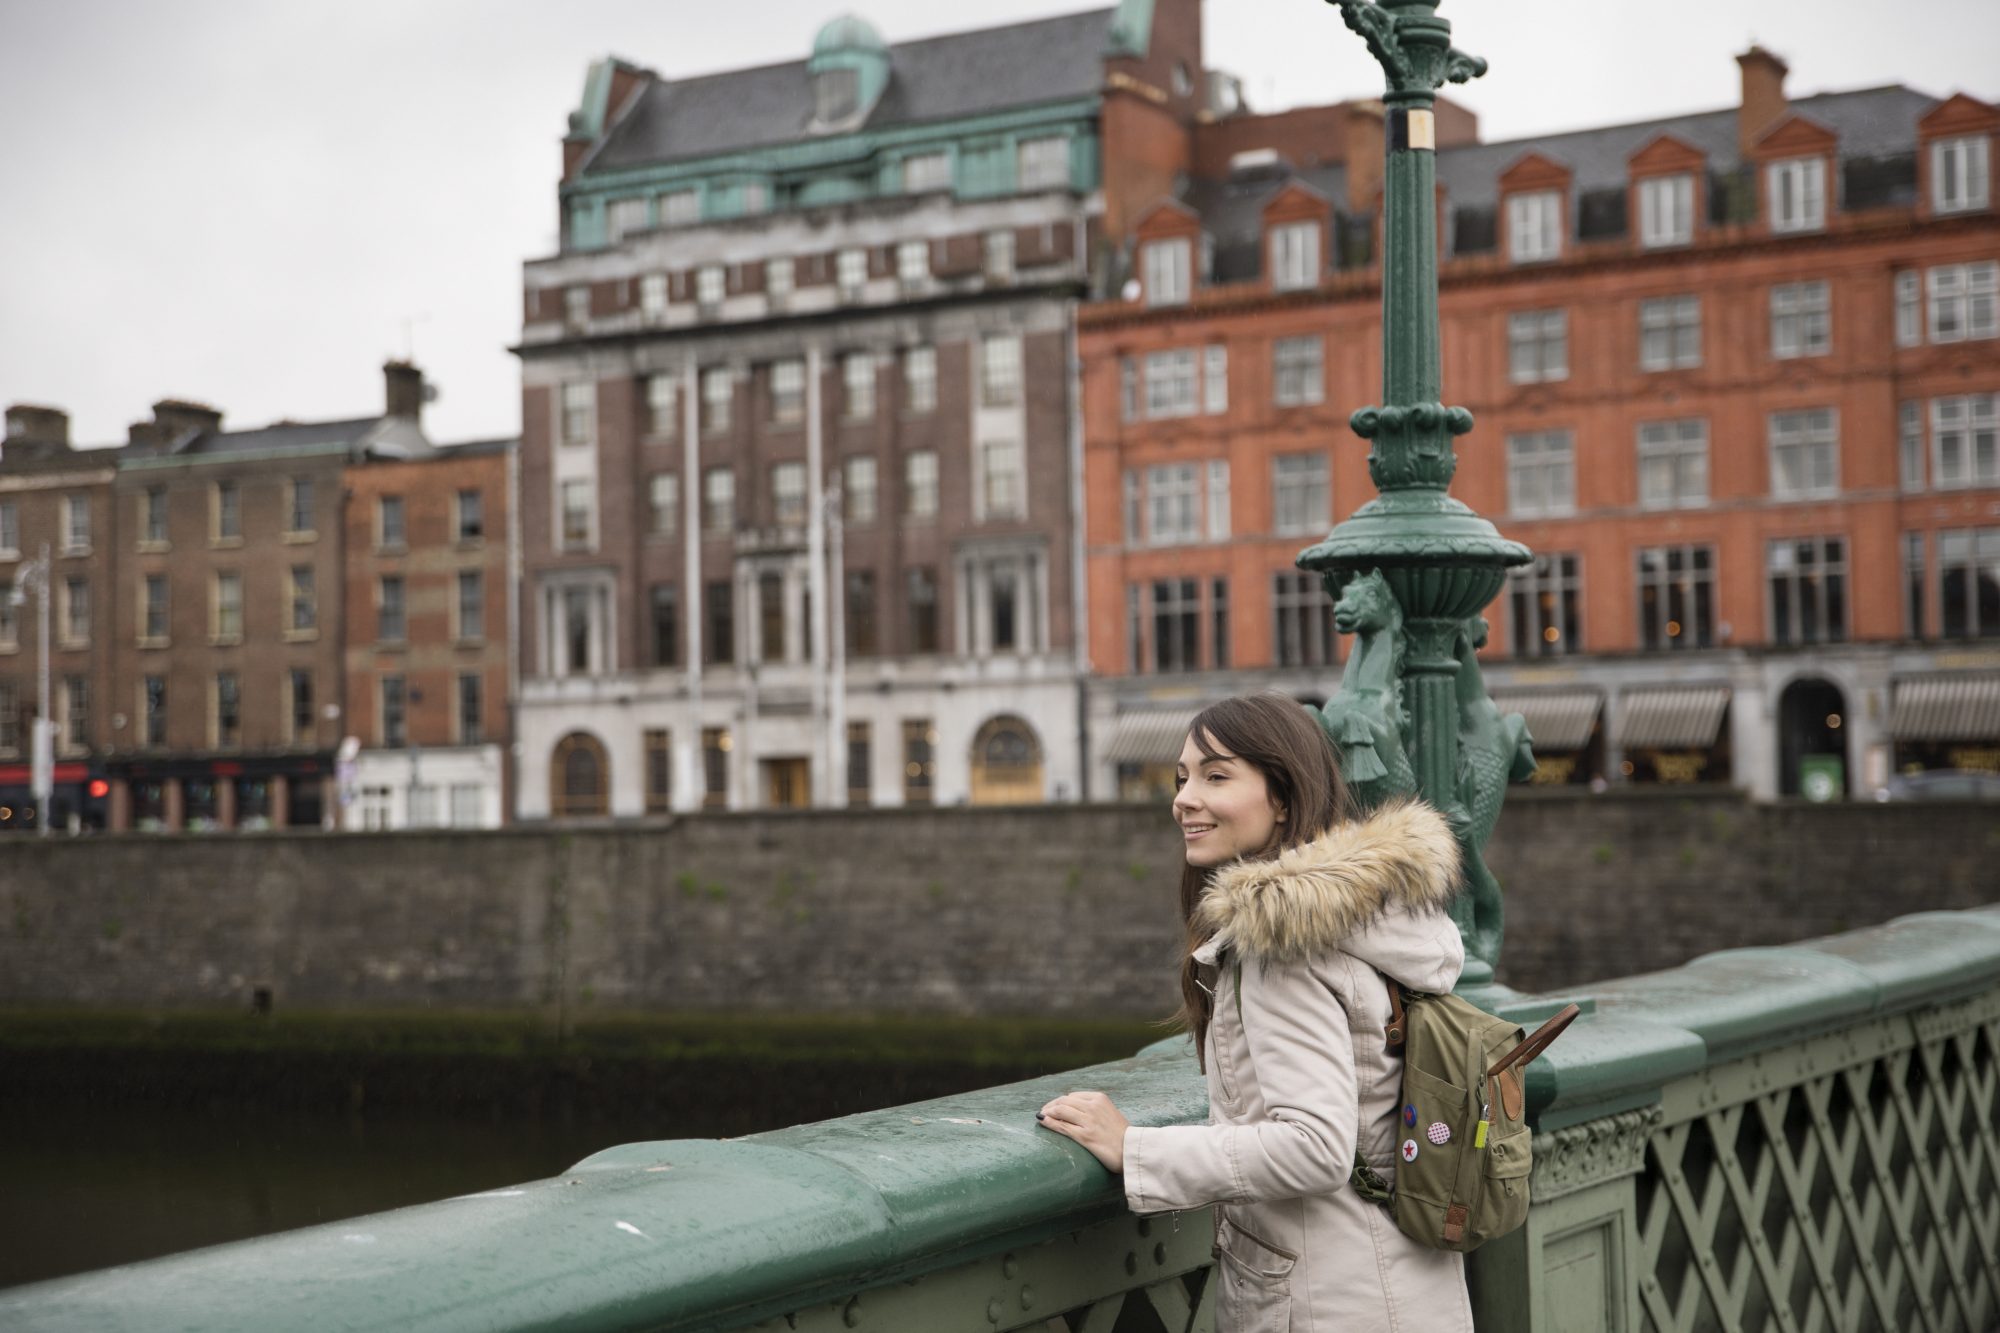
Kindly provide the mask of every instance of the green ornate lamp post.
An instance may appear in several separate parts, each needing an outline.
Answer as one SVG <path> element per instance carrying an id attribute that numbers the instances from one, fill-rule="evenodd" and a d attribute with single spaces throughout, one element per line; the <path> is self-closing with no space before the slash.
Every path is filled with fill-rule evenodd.
<path id="1" fill-rule="evenodd" d="M 1351 784 L 1367 805 L 1415 791 L 1449 816 L 1466 855 L 1468 891 L 1456 913 L 1467 943 L 1466 984 L 1490 983 L 1500 941 L 1500 892 L 1478 853 L 1494 827 L 1509 776 L 1532 771 L 1532 757 L 1519 715 L 1503 719 L 1486 696 L 1472 655 L 1485 635 L 1478 613 L 1501 590 L 1509 567 L 1525 565 L 1531 553 L 1446 492 L 1457 465 L 1451 439 L 1473 429 L 1471 412 L 1442 403 L 1436 258 L 1434 101 L 1439 85 L 1480 76 L 1487 64 L 1450 46 L 1450 22 L 1436 17 L 1437 0 L 1331 0 L 1382 66 L 1387 78 L 1383 282 L 1383 404 L 1353 413 L 1353 431 L 1371 442 L 1369 473 L 1380 494 L 1297 558 L 1299 567 L 1321 573 L 1336 606 L 1337 627 L 1358 636 L 1338 692 L 1322 711 L 1322 721 L 1342 751 Z"/>

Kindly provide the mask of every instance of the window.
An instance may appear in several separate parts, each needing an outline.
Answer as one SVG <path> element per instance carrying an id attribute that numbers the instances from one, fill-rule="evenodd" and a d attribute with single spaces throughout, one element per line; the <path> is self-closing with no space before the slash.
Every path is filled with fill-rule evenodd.
<path id="1" fill-rule="evenodd" d="M 592 544 L 594 509 L 593 483 L 588 479 L 567 479 L 560 484 L 561 520 L 561 545 L 564 550 L 588 549 Z"/>
<path id="2" fill-rule="evenodd" d="M 309 565 L 293 565 L 290 571 L 288 595 L 289 608 L 288 625 L 293 634 L 309 634 L 316 631 L 316 607 L 314 569 Z"/>
<path id="3" fill-rule="evenodd" d="M 1226 540 L 1230 532 L 1230 479 L 1229 462 L 1225 460 L 1210 460 L 1207 464 L 1207 534 L 1210 540 Z"/>
<path id="4" fill-rule="evenodd" d="M 764 182 L 752 181 L 741 184 L 738 189 L 739 213 L 745 216 L 760 215 L 769 211 L 770 205 L 770 195 L 769 188 Z"/>
<path id="5" fill-rule="evenodd" d="M 919 193 L 947 189 L 952 185 L 949 153 L 937 152 L 912 156 L 903 161 L 903 185 L 905 193 Z"/>
<path id="6" fill-rule="evenodd" d="M 696 299 L 699 307 L 706 313 L 714 313 L 726 296 L 726 275 L 723 266 L 711 264 L 699 267 L 695 273 Z"/>
<path id="7" fill-rule="evenodd" d="M 701 212 L 699 191 L 695 189 L 683 189 L 662 194 L 659 198 L 659 215 L 663 226 L 678 226 L 691 224 L 700 221 Z"/>
<path id="8" fill-rule="evenodd" d="M 594 385 L 588 382 L 563 384 L 561 392 L 561 439 L 565 445 L 581 445 L 591 442 L 594 430 Z"/>
<path id="9" fill-rule="evenodd" d="M 1151 586 L 1152 637 L 1151 642 L 1152 670 L 1162 673 L 1196 670 L 1199 666 L 1199 587 L 1196 579 L 1155 580 Z"/>
<path id="10" fill-rule="evenodd" d="M 1020 143 L 1018 149 L 1017 182 L 1021 191 L 1067 188 L 1071 183 L 1068 139 L 1061 135 L 1026 140 Z"/>
<path id="11" fill-rule="evenodd" d="M 1817 157 L 1792 159 L 1771 163 L 1766 170 L 1767 204 L 1771 229 L 1776 232 L 1793 232 L 1821 229 L 1825 224 L 1825 160 Z"/>
<path id="12" fill-rule="evenodd" d="M 807 517 L 805 464 L 797 461 L 775 463 L 770 471 L 773 519 L 780 526 L 795 527 L 804 525 Z"/>
<path id="13" fill-rule="evenodd" d="M 937 383 L 936 354 L 933 346 L 907 348 L 902 355 L 906 411 L 914 414 L 929 413 L 935 409 L 937 401 Z"/>
<path id="14" fill-rule="evenodd" d="M 768 304 L 773 308 L 783 308 L 793 293 L 795 278 L 795 262 L 787 256 L 767 260 L 765 264 L 765 292 Z"/>
<path id="15" fill-rule="evenodd" d="M 1536 553 L 1532 565 L 1509 572 L 1509 601 L 1512 654 L 1517 657 L 1564 655 L 1581 651 L 1579 557 L 1573 553 Z"/>
<path id="16" fill-rule="evenodd" d="M 1930 303 L 1929 336 L 1933 343 L 1946 343 L 1972 339 L 1991 339 L 2000 331 L 1996 294 L 2000 292 L 2000 263 L 1987 261 L 1978 263 L 1935 267 L 1927 272 Z"/>
<path id="17" fill-rule="evenodd" d="M 1771 490 L 1775 499 L 1797 499 L 1832 495 L 1838 492 L 1837 418 L 1832 408 L 1803 411 L 1772 414 L 1769 420 Z"/>
<path id="18" fill-rule="evenodd" d="M 1140 376 L 1138 364 L 1132 356 L 1124 356 L 1120 360 L 1121 419 L 1127 422 L 1137 420 L 1140 415 Z"/>
<path id="19" fill-rule="evenodd" d="M 865 420 L 873 417 L 875 410 L 876 368 L 874 354 L 866 352 L 849 353 L 843 360 L 842 367 L 846 418 L 850 420 Z"/>
<path id="20" fill-rule="evenodd" d="M 1904 632 L 1906 639 L 1917 640 L 1924 638 L 1926 618 L 1926 565 L 1925 536 L 1921 533 L 1904 533 L 1901 538 L 1900 545 L 1904 595 Z"/>
<path id="21" fill-rule="evenodd" d="M 461 543 L 479 542 L 483 537 L 483 494 L 477 490 L 458 490 L 455 505 L 457 540 Z"/>
<path id="22" fill-rule="evenodd" d="M 1018 573 L 1010 566 L 995 566 L 986 571 L 989 642 L 992 651 L 1020 651 L 1026 647 L 1021 624 L 1021 592 Z"/>
<path id="23" fill-rule="evenodd" d="M 625 236 L 648 229 L 650 223 L 651 204 L 648 199 L 642 197 L 615 200 L 607 207 L 607 242 L 616 246 Z"/>
<path id="24" fill-rule="evenodd" d="M 1227 349 L 1225 345 L 1211 344 L 1204 349 L 1203 383 L 1204 393 L 1204 411 L 1209 414 L 1220 414 L 1227 411 L 1228 397 Z"/>
<path id="25" fill-rule="evenodd" d="M 556 628 L 550 637 L 553 661 L 551 674 L 558 676 L 588 674 L 602 669 L 601 664 L 594 662 L 597 627 L 593 604 L 602 595 L 600 591 L 581 584 L 569 584 L 552 589 L 549 611 Z"/>
<path id="26" fill-rule="evenodd" d="M 656 438 L 671 438 L 677 433 L 679 418 L 678 378 L 671 374 L 655 374 L 647 377 L 645 383 L 646 404 L 645 419 L 647 433 Z"/>
<path id="27" fill-rule="evenodd" d="M 1167 240 L 1150 242 L 1143 247 L 1144 292 L 1147 304 L 1156 306 L 1187 303 L 1191 288 L 1191 243 L 1186 237 Z"/>
<path id="28" fill-rule="evenodd" d="M 1898 471 L 1900 488 L 1905 491 L 1921 491 L 1925 484 L 1925 440 L 1922 404 L 1907 400 L 1900 405 L 1898 417 Z"/>
<path id="29" fill-rule="evenodd" d="M 701 373 L 703 431 L 724 431 L 730 427 L 734 392 L 734 379 L 731 371 L 725 367 L 715 367 Z"/>
<path id="30" fill-rule="evenodd" d="M 1697 367 L 1702 362 L 1700 297 L 1695 294 L 1642 300 L 1639 307 L 1640 329 L 1640 364 L 1642 370 L 1650 372 Z"/>
<path id="31" fill-rule="evenodd" d="M 1292 290 L 1316 286 L 1320 271 L 1320 227 L 1318 223 L 1307 221 L 1284 224 L 1271 228 L 1269 242 L 1272 285 L 1279 290 Z"/>
<path id="32" fill-rule="evenodd" d="M 1562 195 L 1552 190 L 1511 195 L 1507 201 L 1510 258 L 1517 263 L 1551 260 L 1560 256 L 1562 237 Z"/>
<path id="33" fill-rule="evenodd" d="M 12 600 L 16 589 L 11 579 L 0 579 L 0 649 L 15 650 L 19 648 L 19 635 L 20 613 Z"/>
<path id="34" fill-rule="evenodd" d="M 215 730 L 215 743 L 222 748 L 233 748 L 241 742 L 241 701 L 239 676 L 233 672 L 224 672 L 217 675 L 214 682 Z"/>
<path id="35" fill-rule="evenodd" d="M 1201 518 L 1198 463 L 1155 465 L 1146 469 L 1146 489 L 1148 500 L 1148 539 L 1154 544 L 1174 544 L 1199 540 Z"/>
<path id="36" fill-rule="evenodd" d="M 141 613 L 141 638 L 143 642 L 166 643 L 169 632 L 169 594 L 167 577 L 161 574 L 148 574 L 144 579 Z"/>
<path id="37" fill-rule="evenodd" d="M 913 654 L 935 654 L 939 647 L 938 593 L 935 571 L 929 567 L 912 567 L 906 573 L 906 610 L 908 618 L 908 651 Z"/>
<path id="38" fill-rule="evenodd" d="M 677 664 L 680 656 L 678 639 L 680 623 L 676 583 L 654 583 L 649 590 L 650 665 L 658 667 L 670 667 Z"/>
<path id="39" fill-rule="evenodd" d="M 17 556 L 19 549 L 18 509 L 14 501 L 0 501 L 0 553 Z M 150 515 L 154 495 L 160 495 L 160 519 L 159 528 L 161 535 L 158 540 L 164 541 L 164 492 L 153 490 L 146 493 L 145 501 Z"/>
<path id="40" fill-rule="evenodd" d="M 1575 512 L 1573 453 L 1573 434 L 1567 430 L 1507 436 L 1509 512 L 1517 517 L 1563 515 Z"/>
<path id="41" fill-rule="evenodd" d="M 21 747 L 21 728 L 22 712 L 19 687 L 13 681 L 0 681 L 0 752 L 18 752 Z"/>
<path id="42" fill-rule="evenodd" d="M 64 503 L 64 550 L 71 552 L 87 551 L 91 544 L 91 514 L 88 496 L 66 496 Z M 234 483 L 224 483 L 231 494 L 235 491 Z"/>
<path id="43" fill-rule="evenodd" d="M 1771 642 L 1778 644 L 1802 644 L 1843 641 L 1846 637 L 1846 604 L 1844 541 L 1836 537 L 1772 541 L 1767 544 L 1767 569 Z"/>
<path id="44" fill-rule="evenodd" d="M 703 809 L 726 809 L 728 804 L 728 757 L 732 747 L 731 732 L 726 728 L 704 728 L 702 735 L 703 757 Z"/>
<path id="45" fill-rule="evenodd" d="M 1316 404 L 1323 400 L 1323 377 L 1324 355 L 1322 338 L 1316 335 L 1278 339 L 1273 345 L 1274 397 L 1277 406 Z"/>
<path id="46" fill-rule="evenodd" d="M 1828 284 L 1822 281 L 1773 286 L 1770 297 L 1772 353 L 1774 358 L 1785 359 L 1826 354 L 1830 349 L 1830 301 Z"/>
<path id="47" fill-rule="evenodd" d="M 288 671 L 289 733 L 292 743 L 312 743 L 316 730 L 313 679 L 310 669 L 294 667 Z"/>
<path id="48" fill-rule="evenodd" d="M 770 370 L 770 423 L 775 426 L 790 426 L 803 422 L 805 405 L 805 364 L 800 359 L 788 359 L 772 363 Z"/>
<path id="49" fill-rule="evenodd" d="M 938 735 L 928 719 L 922 720 L 905 720 L 902 725 L 904 768 L 904 801 L 906 805 L 920 806 L 932 804 L 935 771 L 934 754 Z"/>
<path id="50" fill-rule="evenodd" d="M 765 663 L 781 662 L 787 659 L 784 584 L 782 574 L 766 571 L 757 578 L 759 649 L 758 660 Z"/>
<path id="51" fill-rule="evenodd" d="M 845 574 L 843 605 L 845 654 L 854 657 L 871 657 L 877 654 L 877 615 L 874 571 L 869 570 L 850 570 Z"/>
<path id="52" fill-rule="evenodd" d="M 1330 524 L 1330 495 L 1329 462 L 1325 452 L 1273 455 L 1271 472 L 1273 525 L 1276 533 L 1282 535 L 1299 535 L 1324 532 Z"/>
<path id="53" fill-rule="evenodd" d="M 937 456 L 933 450 L 919 450 L 905 456 L 905 498 L 904 513 L 907 518 L 926 519 L 937 515 L 939 500 Z"/>
<path id="54" fill-rule="evenodd" d="M 141 729 L 144 745 L 159 746 L 166 744 L 167 698 L 167 684 L 165 676 L 149 675 L 143 678 L 141 690 Z"/>
<path id="55" fill-rule="evenodd" d="M 141 532 L 140 541 L 142 546 L 165 547 L 169 540 L 167 498 L 165 488 L 153 487 L 146 490 L 141 498 Z M 11 543 L 2 549 L 14 549 Z M 12 513 L 10 505 L 7 512 Z"/>
<path id="56" fill-rule="evenodd" d="M 1648 248 L 1688 244 L 1692 240 L 1693 220 L 1693 177 L 1687 173 L 1643 180 L 1639 188 L 1641 220 L 1641 244 Z"/>
<path id="57" fill-rule="evenodd" d="M 1153 419 L 1189 416 L 1197 411 L 1195 352 L 1191 349 L 1149 353 L 1145 359 L 1146 416 Z"/>
<path id="58" fill-rule="evenodd" d="M 878 511 L 877 466 L 875 457 L 866 455 L 847 458 L 843 463 L 842 496 L 845 522 L 851 525 L 866 525 L 874 522 Z"/>
<path id="59" fill-rule="evenodd" d="M 1638 430 L 1639 502 L 1642 508 L 1661 509 L 1705 506 L 1708 500 L 1708 431 L 1705 419 L 1692 418 L 1673 421 L 1642 423 Z"/>
<path id="60" fill-rule="evenodd" d="M 711 581 L 704 585 L 704 602 L 705 622 L 703 648 L 706 661 L 712 664 L 726 664 L 735 661 L 733 588 L 728 581 Z"/>
<path id="61" fill-rule="evenodd" d="M 90 724 L 90 687 L 88 678 L 83 675 L 69 675 L 64 677 L 62 689 L 63 701 L 63 746 L 72 752 L 87 749 L 91 743 Z"/>
<path id="62" fill-rule="evenodd" d="M 836 256 L 836 284 L 840 296 L 844 299 L 856 299 L 863 293 L 868 275 L 868 264 L 866 251 L 856 248 L 840 250 Z"/>
<path id="63" fill-rule="evenodd" d="M 465 570 L 456 575 L 456 638 L 462 642 L 479 641 L 484 639 L 484 587 L 483 572 L 476 570 Z"/>
<path id="64" fill-rule="evenodd" d="M 983 336 L 980 344 L 981 360 L 980 368 L 981 398 L 983 405 L 988 407 L 1011 406 L 1020 402 L 1022 382 L 1022 346 L 1020 336 L 1012 334 Z"/>
<path id="65" fill-rule="evenodd" d="M 859 72 L 853 68 L 833 67 L 820 70 L 814 76 L 814 84 L 817 119 L 822 123 L 834 123 L 853 115 L 858 108 L 859 92 Z"/>
<path id="66" fill-rule="evenodd" d="M 680 508 L 680 493 L 678 473 L 655 473 L 649 478 L 650 531 L 654 536 L 666 538 L 677 534 Z"/>
<path id="67" fill-rule="evenodd" d="M 1015 237 L 1011 230 L 1002 229 L 987 232 L 984 238 L 984 266 L 986 275 L 990 280 L 1003 282 L 1011 279 L 1015 272 Z"/>
<path id="68" fill-rule="evenodd" d="M 668 274 L 659 272 L 643 274 L 640 280 L 640 304 L 642 317 L 648 324 L 660 322 L 665 316 L 670 303 Z"/>
<path id="69" fill-rule="evenodd" d="M 1567 311 L 1560 309 L 1512 313 L 1508 320 L 1510 382 L 1518 384 L 1563 380 L 1568 378 L 1567 349 Z"/>
<path id="70" fill-rule="evenodd" d="M 643 732 L 645 787 L 645 811 L 649 814 L 667 813 L 671 810 L 672 768 L 672 756 L 670 734 L 667 729 L 649 728 Z"/>
<path id="71" fill-rule="evenodd" d="M 735 480 L 733 470 L 727 466 L 708 468 L 703 477 L 703 527 L 709 535 L 729 535 L 735 529 Z"/>
<path id="72" fill-rule="evenodd" d="M 591 311 L 591 294 L 588 286 L 572 286 L 563 290 L 565 325 L 572 330 L 581 330 L 588 324 Z"/>
<path id="73" fill-rule="evenodd" d="M 2000 394 L 1979 394 L 1931 400 L 1932 458 L 1932 484 L 1938 489 L 2000 486 Z"/>
<path id="74" fill-rule="evenodd" d="M 1940 140 L 1933 143 L 1930 150 L 1931 186 L 1933 211 L 1943 213 L 1984 209 L 1988 206 L 1990 189 L 1989 136 L 1973 135 Z"/>
<path id="75" fill-rule="evenodd" d="M 1923 338 L 1921 281 L 1918 271 L 1904 270 L 1896 273 L 1894 280 L 1895 338 L 1897 347 L 1909 347 L 1921 345 Z"/>
<path id="76" fill-rule="evenodd" d="M 378 498 L 377 509 L 377 544 L 379 548 L 392 549 L 404 547 L 406 540 L 404 499 L 399 496 L 383 496 Z"/>
<path id="77" fill-rule="evenodd" d="M 1648 650 L 1671 650 L 1709 647 L 1713 642 L 1715 573 L 1712 547 L 1687 545 L 1645 548 L 1637 551 L 1636 564 L 1641 645 Z"/>
<path id="78" fill-rule="evenodd" d="M 1023 450 L 1018 440 L 983 440 L 978 446 L 978 476 L 982 516 L 987 519 L 1024 517 L 1027 508 L 1023 478 Z"/>
<path id="79" fill-rule="evenodd" d="M 1209 605 L 1211 622 L 1210 649 L 1212 667 L 1225 670 L 1229 665 L 1229 584 L 1226 578 L 1217 577 L 1211 580 Z"/>
<path id="80" fill-rule="evenodd" d="M 377 640 L 385 642 L 401 642 L 406 638 L 405 587 L 403 578 L 397 574 L 378 578 L 377 601 Z"/>
<path id="81" fill-rule="evenodd" d="M 84 645 L 90 640 L 91 614 L 89 579 L 81 576 L 68 576 L 61 585 L 60 636 L 65 645 Z"/>
<path id="82" fill-rule="evenodd" d="M 397 748 L 407 745 L 406 684 L 402 675 L 385 675 L 380 680 L 380 743 L 386 747 Z"/>
<path id="83" fill-rule="evenodd" d="M 2000 526 L 1975 529 L 1947 530 L 1938 533 L 1941 604 L 1941 631 L 1945 638 L 1979 638 L 2000 635 Z"/>
<path id="84" fill-rule="evenodd" d="M 918 290 L 927 285 L 931 275 L 929 242 L 922 240 L 905 240 L 896 246 L 896 258 L 898 281 L 905 290 Z"/>
<path id="85" fill-rule="evenodd" d="M 1273 575 L 1272 602 L 1274 625 L 1273 639 L 1278 667 L 1319 667 L 1333 664 L 1335 655 L 1335 629 L 1332 616 L 1333 600 L 1325 593 L 1320 575 L 1300 572 L 1278 572 Z"/>
<path id="86" fill-rule="evenodd" d="M 852 807 L 864 807 L 870 804 L 872 796 L 872 752 L 870 724 L 866 722 L 849 722 L 847 728 L 846 773 L 848 805 Z"/>
<path id="87" fill-rule="evenodd" d="M 287 531 L 296 534 L 314 531 L 315 521 L 313 510 L 315 492 L 313 477 L 294 477 L 290 484 L 290 508 Z M 148 540 L 164 540 L 164 515 L 162 515 L 162 529 L 160 538 Z"/>
<path id="88" fill-rule="evenodd" d="M 242 575 L 236 572 L 219 572 L 214 576 L 211 624 L 211 637 L 219 643 L 240 643 L 243 628 L 242 611 Z"/>

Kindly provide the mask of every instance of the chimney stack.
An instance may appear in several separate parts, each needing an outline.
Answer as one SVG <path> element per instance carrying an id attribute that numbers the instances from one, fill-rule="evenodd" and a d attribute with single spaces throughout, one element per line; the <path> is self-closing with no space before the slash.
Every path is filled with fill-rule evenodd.
<path id="1" fill-rule="evenodd" d="M 1741 72 L 1741 100 L 1738 118 L 1739 151 L 1746 159 L 1756 138 L 1784 115 L 1788 105 L 1784 88 L 1788 67 L 1781 58 L 1759 46 L 1754 45 L 1736 58 Z"/>
<path id="2" fill-rule="evenodd" d="M 128 432 L 131 443 L 141 445 L 170 446 L 189 434 L 221 429 L 222 412 L 203 404 L 185 400 L 164 399 L 153 404 L 153 421 L 133 423 Z"/>
<path id="3" fill-rule="evenodd" d="M 10 443 L 52 445 L 68 448 L 70 444 L 69 415 L 61 409 L 27 404 L 14 404 L 5 409 L 5 440 Z"/>
<path id="4" fill-rule="evenodd" d="M 1344 104 L 1342 132 L 1346 187 L 1345 211 L 1351 218 L 1372 215 L 1377 208 L 1383 188 L 1383 175 L 1385 163 L 1384 106 L 1377 100 L 1357 100 Z"/>
<path id="5" fill-rule="evenodd" d="M 383 367 L 385 383 L 386 415 L 416 422 L 420 420 L 425 394 L 425 383 L 422 371 L 414 363 L 390 359 Z"/>

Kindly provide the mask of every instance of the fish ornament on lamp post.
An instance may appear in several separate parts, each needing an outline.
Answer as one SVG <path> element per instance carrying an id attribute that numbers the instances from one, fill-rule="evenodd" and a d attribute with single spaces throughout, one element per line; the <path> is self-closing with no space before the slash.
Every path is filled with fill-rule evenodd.
<path id="1" fill-rule="evenodd" d="M 1443 403 L 1440 364 L 1435 189 L 1435 93 L 1445 82 L 1464 82 L 1485 73 L 1486 61 L 1455 49 L 1434 0 L 1329 0 L 1379 63 L 1386 77 L 1382 283 L 1383 389 L 1382 404 L 1353 412 L 1350 427 L 1370 444 L 1369 474 L 1379 494 L 1297 558 L 1298 567 L 1321 574 L 1341 632 L 1357 635 L 1338 690 L 1319 714 L 1342 756 L 1349 781 L 1364 806 L 1418 794 L 1446 815 L 1464 853 L 1467 889 L 1453 909 L 1468 950 L 1462 986 L 1490 985 L 1502 937 L 1501 893 L 1480 853 L 1498 818 L 1507 783 L 1534 771 L 1531 743 L 1520 715 L 1501 716 L 1486 695 L 1474 655 L 1486 638 L 1480 612 L 1503 587 L 1509 569 L 1530 563 L 1530 552 L 1447 492 L 1457 464 L 1452 439 L 1472 431 L 1472 413 Z"/>

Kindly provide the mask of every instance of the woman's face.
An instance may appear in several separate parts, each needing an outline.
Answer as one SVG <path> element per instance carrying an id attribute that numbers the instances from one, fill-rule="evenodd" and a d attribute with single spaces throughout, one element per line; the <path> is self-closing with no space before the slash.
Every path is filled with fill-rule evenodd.
<path id="1" fill-rule="evenodd" d="M 1172 805 L 1173 816 L 1183 833 L 1187 863 L 1206 869 L 1265 850 L 1274 840 L 1274 834 L 1287 815 L 1273 802 L 1263 774 L 1245 760 L 1223 753 L 1213 758 L 1205 756 L 1191 734 L 1185 743 L 1177 767 L 1177 793 Z"/>

